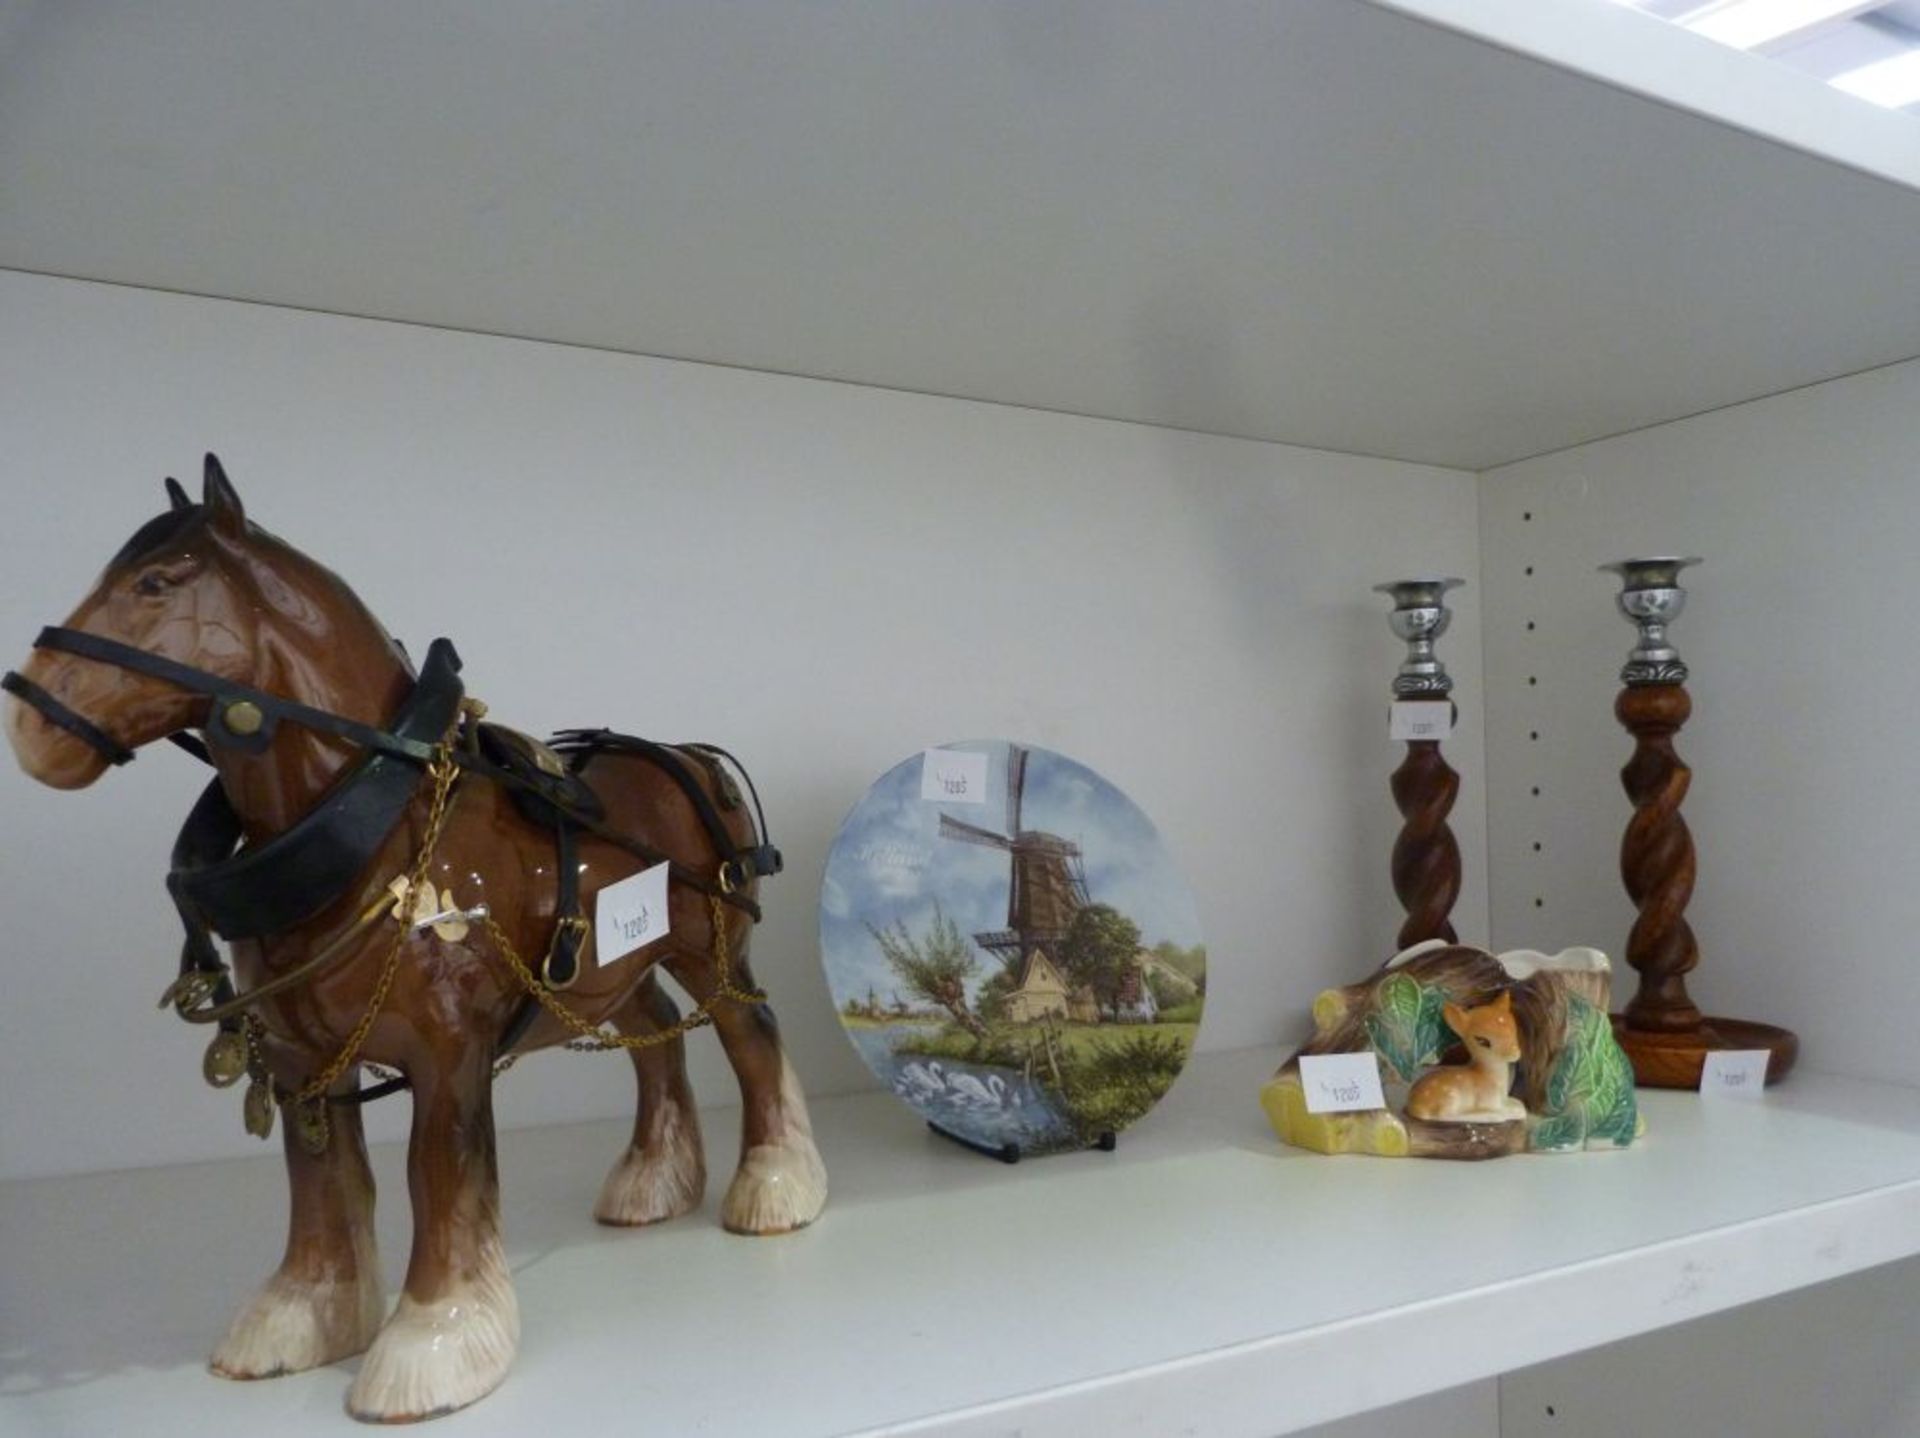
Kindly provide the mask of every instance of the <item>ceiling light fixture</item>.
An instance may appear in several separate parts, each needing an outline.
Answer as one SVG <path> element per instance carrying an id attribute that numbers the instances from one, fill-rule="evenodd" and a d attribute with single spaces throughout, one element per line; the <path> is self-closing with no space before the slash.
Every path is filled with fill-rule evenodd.
<path id="1" fill-rule="evenodd" d="M 1920 50 L 1911 50 L 1888 59 L 1864 66 L 1833 77 L 1831 83 L 1838 88 L 1882 106 L 1897 108 L 1920 103 Z"/>
<path id="2" fill-rule="evenodd" d="M 1795 0 L 1730 0 L 1686 15 L 1679 21 L 1688 29 L 1736 48 L 1751 50 L 1799 37 L 1820 26 L 1874 9 L 1881 0 Z"/>

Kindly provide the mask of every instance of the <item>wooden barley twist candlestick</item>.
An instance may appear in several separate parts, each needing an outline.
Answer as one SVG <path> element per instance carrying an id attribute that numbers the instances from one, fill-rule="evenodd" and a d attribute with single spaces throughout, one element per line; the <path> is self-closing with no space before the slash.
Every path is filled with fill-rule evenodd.
<path id="1" fill-rule="evenodd" d="M 1391 789 L 1404 824 L 1392 851 L 1391 872 L 1395 894 L 1408 914 L 1396 938 L 1400 950 L 1432 938 L 1456 944 L 1458 940 L 1448 917 L 1462 887 L 1459 847 L 1446 822 L 1458 792 L 1459 777 L 1441 756 L 1439 741 L 1408 741 L 1408 755 L 1391 777 Z"/>
<path id="2" fill-rule="evenodd" d="M 1691 780 L 1691 770 L 1675 753 L 1673 738 L 1691 714 L 1691 699 L 1678 682 L 1625 687 L 1616 699 L 1615 715 L 1637 741 L 1634 755 L 1622 771 L 1622 783 L 1635 808 L 1622 843 L 1621 867 L 1625 888 L 1639 912 L 1626 945 L 1628 962 L 1640 974 L 1640 987 L 1626 1009 L 1626 1022 L 1635 1029 L 1688 1033 L 1701 1027 L 1702 1015 L 1687 993 L 1684 976 L 1698 964 L 1698 943 L 1683 913 L 1695 887 L 1696 859 L 1691 834 L 1679 810 Z"/>
<path id="3" fill-rule="evenodd" d="M 1696 858 L 1691 834 L 1679 811 L 1691 782 L 1691 770 L 1675 751 L 1674 738 L 1692 714 L 1686 668 L 1665 629 L 1683 610 L 1686 592 L 1678 583 L 1679 570 L 1699 559 L 1665 557 L 1628 560 L 1602 568 L 1622 576 L 1621 611 L 1640 628 L 1639 641 L 1621 672 L 1623 687 L 1614 704 L 1617 719 L 1636 740 L 1635 753 L 1622 771 L 1622 783 L 1635 809 L 1622 842 L 1621 873 L 1638 914 L 1627 941 L 1626 961 L 1639 975 L 1639 988 L 1614 1026 L 1641 1085 L 1697 1089 L 1708 1051 L 1763 1048 L 1769 1052 L 1768 1083 L 1783 1077 L 1797 1056 L 1797 1038 L 1788 1031 L 1764 1024 L 1703 1016 L 1686 989 L 1686 976 L 1699 962 L 1698 940 L 1683 914 L 1695 888 Z"/>
<path id="4" fill-rule="evenodd" d="M 1459 777 L 1440 754 L 1440 738 L 1408 738 L 1406 757 L 1391 778 L 1392 795 L 1405 823 L 1392 851 L 1391 872 L 1394 890 L 1407 915 L 1396 940 L 1401 950 L 1429 939 L 1458 942 L 1448 917 L 1461 889 L 1460 852 L 1446 821 L 1459 790 Z M 1447 703 L 1449 719 L 1439 732 L 1450 731 L 1453 709 L 1449 696 L 1454 683 L 1434 653 L 1434 643 L 1447 629 L 1451 616 L 1443 601 L 1445 592 L 1462 584 L 1460 579 L 1403 580 L 1374 587 L 1395 600 L 1390 622 L 1393 632 L 1408 644 L 1408 654 L 1393 683 L 1396 704 Z"/>

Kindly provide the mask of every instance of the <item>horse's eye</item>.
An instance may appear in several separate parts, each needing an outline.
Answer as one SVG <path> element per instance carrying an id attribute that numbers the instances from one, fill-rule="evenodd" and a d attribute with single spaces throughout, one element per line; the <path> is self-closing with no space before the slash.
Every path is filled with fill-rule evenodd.
<path id="1" fill-rule="evenodd" d="M 190 560 L 166 566 L 148 569 L 138 576 L 132 587 L 135 594 L 145 597 L 155 597 L 182 584 L 195 572 L 196 567 Z"/>
<path id="2" fill-rule="evenodd" d="M 1484 1037 L 1477 1037 L 1476 1041 L 1482 1048 L 1491 1048 L 1490 1040 Z"/>

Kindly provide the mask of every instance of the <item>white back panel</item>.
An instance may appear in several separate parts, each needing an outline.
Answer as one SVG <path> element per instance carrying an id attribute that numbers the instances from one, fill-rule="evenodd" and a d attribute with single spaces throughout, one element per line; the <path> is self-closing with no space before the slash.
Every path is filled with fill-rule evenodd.
<path id="1" fill-rule="evenodd" d="M 1474 477 L 1451 471 L 759 374 L 16 275 L 0 275 L 0 429 L 9 439 L 0 629 L 20 656 L 40 624 L 60 620 L 125 536 L 161 506 L 163 473 L 193 480 L 203 449 L 219 450 L 256 519 L 339 570 L 414 653 L 439 632 L 461 645 L 470 686 L 503 721 L 536 731 L 578 722 L 725 743 L 753 767 L 790 870 L 770 886 L 756 953 L 806 1083 L 827 1092 L 869 1082 L 835 1022 L 817 964 L 815 902 L 827 843 L 871 778 L 925 744 L 987 734 L 1028 739 L 1093 764 L 1153 815 L 1193 885 L 1214 961 L 1204 1047 L 1294 1040 L 1315 992 L 1385 957 L 1398 923 L 1386 863 L 1398 822 L 1387 793 L 1386 698 L 1398 651 L 1371 583 L 1408 572 L 1477 571 Z M 161 882 L 171 838 L 202 776 L 169 750 L 74 796 L 43 790 L 5 766 L 0 894 L 13 980 L 0 1022 L 0 1174 L 79 1170 L 245 1152 L 234 1095 L 207 1091 L 196 1074 L 201 1039 L 152 1007 L 174 964 L 178 931 Z M 505 1123 L 613 1115 L 631 1103 L 623 1060 L 552 1055 L 524 1063 L 497 1091 Z M 1467 777 L 1457 823 L 1469 866 L 1461 931 L 1485 931 L 1479 709 L 1470 701 L 1451 755 Z M 1478 691 L 1477 590 L 1466 589 L 1448 655 L 1468 696 Z M 728 1091 L 716 1044 L 695 1040 L 696 1084 L 709 1101 Z M 402 1132 L 404 1101 L 376 1111 L 376 1132 Z"/>
<path id="2" fill-rule="evenodd" d="M 1690 914 L 1704 956 L 1690 988 L 1709 1012 L 1782 1024 L 1801 1034 L 1803 1063 L 1860 1076 L 1920 1083 L 1909 1017 L 1920 1002 L 1920 969 L 1910 954 L 1916 929 L 1915 762 L 1907 722 L 1920 708 L 1920 666 L 1913 661 L 1903 606 L 1920 544 L 1920 364 L 1905 364 L 1510 466 L 1485 475 L 1482 490 L 1492 838 L 1495 931 L 1502 945 L 1595 944 L 1619 958 L 1634 914 L 1618 878 L 1618 847 L 1630 810 L 1617 776 L 1633 749 L 1610 708 L 1634 631 L 1613 605 L 1619 582 L 1594 566 L 1633 554 L 1701 554 L 1706 562 L 1682 576 L 1691 598 L 1672 634 L 1692 673 L 1693 718 L 1676 743 L 1696 772 L 1683 812 L 1697 842 L 1700 875 Z M 1619 967 L 1615 995 L 1624 1001 L 1634 975 Z"/>

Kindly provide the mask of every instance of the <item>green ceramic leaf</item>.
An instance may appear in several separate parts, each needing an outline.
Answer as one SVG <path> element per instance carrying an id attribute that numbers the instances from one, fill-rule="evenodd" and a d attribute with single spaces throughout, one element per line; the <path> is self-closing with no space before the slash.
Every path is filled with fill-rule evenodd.
<path id="1" fill-rule="evenodd" d="M 1532 1133 L 1534 1148 L 1561 1148 L 1568 1131 L 1558 1126 L 1563 1120 L 1571 1121 L 1580 1134 L 1580 1144 L 1603 1139 L 1621 1147 L 1632 1141 L 1637 1128 L 1637 1103 L 1630 1064 L 1614 1038 L 1608 1015 L 1577 996 L 1569 996 L 1565 1043 L 1548 1082 L 1546 1096 L 1547 1112 Z"/>
<path id="2" fill-rule="evenodd" d="M 1416 1032 L 1414 1060 L 1416 1067 L 1423 1067 L 1437 1062 L 1454 1037 L 1444 1018 L 1444 1009 L 1448 1001 L 1446 992 L 1438 986 L 1423 988 Z"/>
<path id="3" fill-rule="evenodd" d="M 1397 973 L 1383 982 L 1377 993 L 1377 1011 L 1383 1020 L 1409 1033 L 1417 1021 L 1421 1005 L 1422 989 L 1418 982 L 1405 973 Z"/>
<path id="4" fill-rule="evenodd" d="M 1367 1017 L 1366 1026 L 1373 1047 L 1403 1081 L 1411 1081 L 1420 1067 L 1419 1034 L 1424 998 L 1422 987 L 1406 974 L 1395 974 L 1381 984 L 1375 994 L 1375 1011 Z"/>
<path id="5" fill-rule="evenodd" d="M 1572 997 L 1561 1051 L 1550 1074 L 1546 1092 L 1547 1112 L 1554 1114 L 1564 1113 L 1572 1102 L 1582 1067 L 1578 1052 L 1584 1031 L 1579 1010 L 1571 1006 L 1583 1002 Z"/>
<path id="6" fill-rule="evenodd" d="M 1580 1114 L 1568 1114 L 1542 1119 L 1535 1123 L 1530 1133 L 1529 1144 L 1534 1151 L 1571 1151 L 1583 1147 L 1586 1136 L 1584 1121 Z"/>
<path id="7" fill-rule="evenodd" d="M 1606 1026 L 1604 1063 L 1606 1068 L 1606 1081 L 1601 1088 L 1612 1096 L 1607 1106 L 1597 1110 L 1592 1125 L 1592 1136 L 1609 1140 L 1619 1146 L 1625 1146 L 1633 1140 L 1638 1130 L 1637 1098 L 1630 1062 L 1613 1037 L 1603 1014 L 1600 1021 Z"/>

